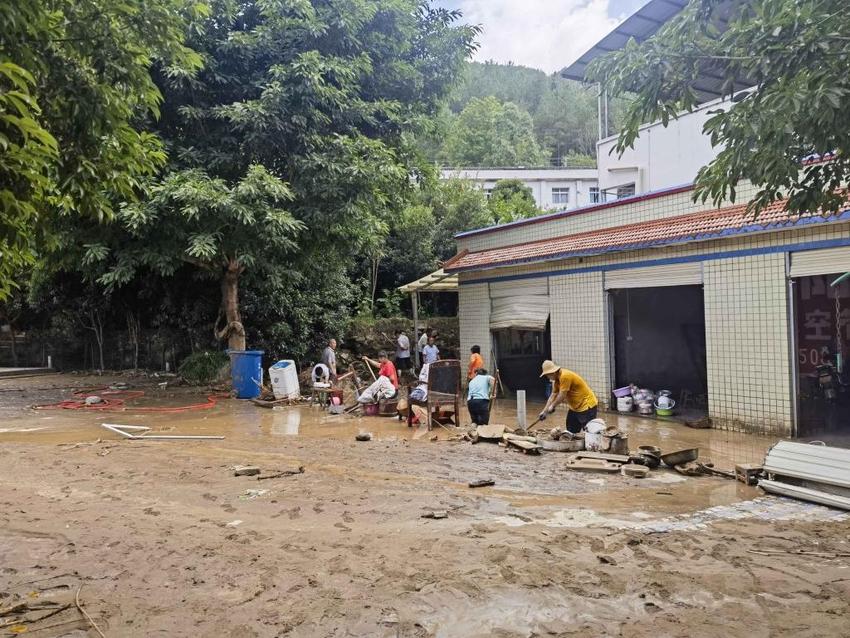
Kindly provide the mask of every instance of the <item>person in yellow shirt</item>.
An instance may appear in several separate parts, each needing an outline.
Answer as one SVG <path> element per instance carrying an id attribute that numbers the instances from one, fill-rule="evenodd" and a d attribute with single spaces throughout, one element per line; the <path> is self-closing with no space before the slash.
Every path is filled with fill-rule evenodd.
<path id="1" fill-rule="evenodd" d="M 572 433 L 579 433 L 585 425 L 596 417 L 598 403 L 597 398 L 584 379 L 576 373 L 560 366 L 549 360 L 545 360 L 542 365 L 541 378 L 546 377 L 551 380 L 553 384 L 550 396 L 543 410 L 539 415 L 539 420 L 545 420 L 548 415 L 552 413 L 559 404 L 566 403 L 569 409 L 566 421 L 566 429 Z"/>
<path id="2" fill-rule="evenodd" d="M 475 378 L 478 369 L 484 368 L 484 363 L 481 353 L 480 346 L 474 344 L 471 348 L 471 353 L 469 362 L 467 379 L 470 381 Z"/>

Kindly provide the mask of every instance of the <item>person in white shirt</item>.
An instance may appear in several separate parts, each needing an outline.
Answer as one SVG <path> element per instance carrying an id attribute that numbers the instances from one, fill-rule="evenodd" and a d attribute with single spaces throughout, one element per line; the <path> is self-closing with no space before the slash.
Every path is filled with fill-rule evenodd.
<path id="1" fill-rule="evenodd" d="M 400 374 L 407 370 L 412 369 L 410 346 L 410 340 L 403 330 L 396 330 L 395 334 L 396 338 L 396 368 L 398 373 Z"/>
<path id="2" fill-rule="evenodd" d="M 427 328 L 425 328 L 420 335 L 417 344 L 417 350 L 419 357 L 419 363 L 420 367 L 424 363 L 422 354 L 425 346 L 427 345 L 430 334 L 430 330 Z"/>
<path id="3" fill-rule="evenodd" d="M 428 344 L 423 349 L 423 360 L 424 364 L 430 364 L 439 360 L 439 350 L 435 343 L 435 339 L 432 335 L 428 340 Z"/>

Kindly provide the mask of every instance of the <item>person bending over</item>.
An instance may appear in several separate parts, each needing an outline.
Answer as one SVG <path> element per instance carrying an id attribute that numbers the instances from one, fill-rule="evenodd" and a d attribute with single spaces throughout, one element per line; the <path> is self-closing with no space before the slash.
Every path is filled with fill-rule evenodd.
<path id="1" fill-rule="evenodd" d="M 562 367 L 547 359 L 542 365 L 542 372 L 540 376 L 550 379 L 553 384 L 551 394 L 543 410 L 539 415 L 539 420 L 545 420 L 548 415 L 552 413 L 559 404 L 566 403 L 569 409 L 566 421 L 566 427 L 568 431 L 575 434 L 581 431 L 586 424 L 597 416 L 597 398 L 584 379 L 575 372 Z"/>

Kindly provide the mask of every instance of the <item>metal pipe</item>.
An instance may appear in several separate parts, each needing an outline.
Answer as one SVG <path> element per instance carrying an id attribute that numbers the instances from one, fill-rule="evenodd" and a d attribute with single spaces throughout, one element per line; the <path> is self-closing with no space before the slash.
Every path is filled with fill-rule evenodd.
<path id="1" fill-rule="evenodd" d="M 202 435 L 166 435 L 144 434 L 138 435 L 129 433 L 127 430 L 134 431 L 141 431 L 146 432 L 151 430 L 151 427 L 101 423 L 102 427 L 131 440 L 196 440 L 220 440 L 225 438 L 224 436 Z"/>
<path id="2" fill-rule="evenodd" d="M 143 435 L 135 437 L 138 440 L 169 440 L 173 439 L 178 440 L 191 440 L 195 439 L 200 440 L 221 440 L 225 438 L 224 436 L 194 435 Z"/>
<path id="3" fill-rule="evenodd" d="M 414 364 L 416 368 L 419 368 L 421 364 L 418 346 L 420 335 L 419 337 L 418 296 L 418 291 L 413 291 L 411 294 L 411 298 L 413 318 L 414 328 L 412 338 L 412 346 L 414 353 Z"/>
<path id="4" fill-rule="evenodd" d="M 134 439 L 138 438 L 137 436 L 124 431 L 113 425 L 104 423 L 101 426 L 125 438 Z"/>
<path id="5" fill-rule="evenodd" d="M 795 291 L 794 286 L 795 281 L 790 277 L 791 255 L 786 251 L 785 256 L 786 290 L 786 302 L 788 326 L 789 366 L 789 382 L 791 394 L 791 436 L 795 438 L 799 436 L 799 414 L 800 410 L 799 391 L 799 375 L 797 350 L 798 346 L 797 337 L 797 325 Z"/>

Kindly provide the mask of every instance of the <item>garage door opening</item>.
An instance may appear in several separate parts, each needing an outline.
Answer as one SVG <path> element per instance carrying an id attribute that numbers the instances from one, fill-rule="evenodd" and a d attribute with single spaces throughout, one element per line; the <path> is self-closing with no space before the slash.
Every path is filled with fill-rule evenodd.
<path id="1" fill-rule="evenodd" d="M 546 384 L 540 377 L 540 371 L 544 360 L 551 358 L 551 339 L 548 320 L 545 330 L 536 330 L 509 328 L 493 331 L 495 353 L 500 379 L 507 390 L 514 394 L 517 390 L 524 390 L 529 398 L 543 399 L 545 395 Z"/>
<path id="2" fill-rule="evenodd" d="M 613 314 L 615 388 L 633 384 L 656 391 L 669 390 L 676 403 L 674 417 L 686 420 L 695 420 L 707 415 L 707 375 L 704 300 L 702 285 L 674 285 L 661 287 L 610 289 Z"/>
<path id="3" fill-rule="evenodd" d="M 821 437 L 827 434 L 842 437 L 850 435 L 850 377 L 847 373 L 847 358 L 850 353 L 850 280 L 835 286 L 830 285 L 841 273 L 794 277 L 794 298 L 799 412 L 798 435 L 802 437 Z"/>

